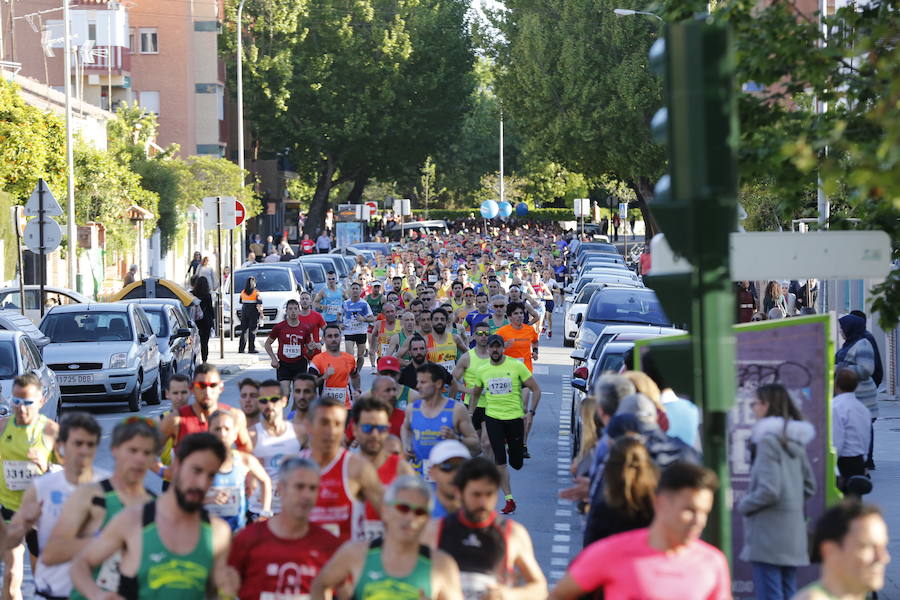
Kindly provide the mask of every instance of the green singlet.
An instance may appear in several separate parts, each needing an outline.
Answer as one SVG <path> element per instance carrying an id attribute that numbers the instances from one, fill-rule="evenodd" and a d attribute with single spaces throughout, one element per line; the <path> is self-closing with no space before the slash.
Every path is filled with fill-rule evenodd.
<path id="1" fill-rule="evenodd" d="M 486 416 L 501 420 L 511 420 L 522 418 L 524 414 L 522 403 L 522 384 L 533 376 L 524 363 L 506 356 L 500 365 L 490 364 L 481 368 L 479 375 L 479 385 L 483 390 L 483 394 L 486 398 L 485 409 Z"/>
<path id="2" fill-rule="evenodd" d="M 405 576 L 399 577 L 390 575 L 386 572 L 382 560 L 382 538 L 370 542 L 359 580 L 355 588 L 352 600 L 415 600 L 432 597 L 431 580 L 431 556 L 430 549 L 426 546 L 420 546 L 416 563 L 411 572 Z"/>
<path id="3" fill-rule="evenodd" d="M 483 368 L 491 364 L 490 357 L 486 358 L 479 358 L 475 348 L 468 350 L 470 365 L 464 372 L 463 379 L 467 388 L 472 388 L 478 385 L 480 380 L 479 376 Z M 486 395 L 483 393 L 479 400 L 478 407 L 482 408 L 486 406 Z M 465 403 L 468 404 L 468 396 Z"/>
<path id="4" fill-rule="evenodd" d="M 171 551 L 163 544 L 155 521 L 156 511 L 156 500 L 144 504 L 142 520 L 142 548 L 140 565 L 135 576 L 121 576 L 118 594 L 127 600 L 145 600 L 161 598 L 168 600 L 203 600 L 206 596 L 207 584 L 214 561 L 212 529 L 207 512 L 203 510 L 198 543 L 192 551 L 186 554 L 177 554 Z"/>

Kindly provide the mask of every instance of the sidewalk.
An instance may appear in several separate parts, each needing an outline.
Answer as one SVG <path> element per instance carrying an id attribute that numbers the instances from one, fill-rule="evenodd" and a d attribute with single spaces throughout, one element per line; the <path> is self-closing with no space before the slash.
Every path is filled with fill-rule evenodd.
<path id="1" fill-rule="evenodd" d="M 880 506 L 888 525 L 890 534 L 889 549 L 893 561 L 887 566 L 885 586 L 878 596 L 882 598 L 900 598 L 900 402 L 892 401 L 880 401 L 879 406 L 879 416 L 874 426 L 874 459 L 877 469 L 872 472 L 873 492 L 864 499 Z"/>
<path id="2" fill-rule="evenodd" d="M 256 354 L 238 354 L 238 338 L 231 339 L 226 336 L 224 340 L 224 358 L 220 358 L 220 341 L 218 337 L 209 339 L 209 351 L 208 362 L 217 367 L 223 376 L 236 374 L 242 370 L 255 367 L 259 362 L 264 367 L 268 366 L 269 359 L 262 347 L 266 336 L 257 336 L 256 343 L 256 348 L 260 352 Z"/>

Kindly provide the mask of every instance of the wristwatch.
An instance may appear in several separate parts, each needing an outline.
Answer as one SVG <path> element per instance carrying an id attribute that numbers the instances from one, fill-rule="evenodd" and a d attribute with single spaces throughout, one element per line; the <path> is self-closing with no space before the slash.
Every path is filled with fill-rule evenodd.
<path id="1" fill-rule="evenodd" d="M 535 415 L 536 413 L 536 411 L 534 410 L 529 410 L 528 413 L 532 415 Z"/>

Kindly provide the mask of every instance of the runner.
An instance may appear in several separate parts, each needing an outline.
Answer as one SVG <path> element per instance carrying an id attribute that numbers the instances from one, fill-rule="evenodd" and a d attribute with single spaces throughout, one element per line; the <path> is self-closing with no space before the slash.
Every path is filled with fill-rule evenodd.
<path id="1" fill-rule="evenodd" d="M 441 366 L 450 374 L 454 370 L 458 353 L 464 353 L 468 351 L 468 347 L 460 337 L 447 332 L 447 327 L 449 320 L 448 313 L 440 307 L 431 312 L 433 333 L 427 336 L 428 360 Z"/>
<path id="2" fill-rule="evenodd" d="M 355 372 L 352 376 L 355 391 L 360 392 L 360 373 L 365 361 L 367 340 L 369 331 L 369 325 L 376 320 L 368 303 L 360 298 L 361 286 L 357 281 L 350 285 L 350 298 L 341 305 L 342 320 L 342 330 L 345 342 L 345 349 L 347 353 L 353 354 L 355 347 L 356 361 Z"/>
<path id="3" fill-rule="evenodd" d="M 247 430 L 246 419 L 243 411 L 226 405 L 219 405 L 218 400 L 224 387 L 219 373 L 216 367 L 208 363 L 204 363 L 196 367 L 192 386 L 195 402 L 165 416 L 161 421 L 159 432 L 163 442 L 171 438 L 176 446 L 183 438 L 192 433 L 206 432 L 208 428 L 208 417 L 219 409 L 234 413 L 236 426 L 238 431 L 237 446 L 240 450 L 248 451 L 253 447 Z M 167 480 L 166 467 L 161 467 L 159 475 Z"/>
<path id="4" fill-rule="evenodd" d="M 352 454 L 342 447 L 347 410 L 341 402 L 326 396 L 315 401 L 311 406 L 307 415 L 307 428 L 310 440 L 310 448 L 301 452 L 302 457 L 310 458 L 321 468 L 321 478 L 317 502 L 309 521 L 320 525 L 339 538 L 341 542 L 362 538 L 363 507 L 362 500 L 370 502 L 377 513 L 381 514 L 383 498 L 383 487 L 373 466 L 360 456 Z"/>
<path id="5" fill-rule="evenodd" d="M 507 356 L 524 363 L 530 372 L 533 372 L 533 361 L 538 359 L 538 336 L 533 327 L 524 324 L 525 306 L 519 302 L 510 302 L 505 310 L 510 322 L 506 325 L 497 330 L 496 334 L 500 336 L 505 340 L 506 348 L 505 352 Z"/>
<path id="6" fill-rule="evenodd" d="M 277 477 L 279 467 L 284 458 L 298 455 L 301 449 L 301 445 L 294 427 L 285 420 L 284 413 L 288 398 L 281 394 L 280 383 L 273 380 L 268 380 L 260 383 L 260 396 L 258 400 L 261 407 L 262 419 L 250 433 L 253 444 L 253 455 L 258 459 L 271 481 Z M 265 490 L 257 489 L 250 499 L 249 506 L 249 520 L 255 521 L 261 518 L 268 518 L 280 509 L 280 500 L 276 492 L 271 502 L 271 509 L 266 506 L 264 494 Z"/>
<path id="7" fill-rule="evenodd" d="M 487 345 L 490 328 L 487 322 L 483 321 L 474 326 L 475 347 L 464 354 L 459 358 L 453 372 L 453 376 L 458 388 L 463 390 L 463 401 L 468 407 L 478 381 L 481 370 L 491 362 L 490 352 Z M 490 444 L 486 432 L 481 426 L 484 422 L 486 399 L 482 397 L 474 411 L 470 407 L 473 427 L 480 438 L 482 449 L 485 454 L 490 454 Z"/>
<path id="8" fill-rule="evenodd" d="M 384 375 L 378 375 L 373 380 L 371 390 L 361 395 L 356 402 L 372 399 L 383 403 L 390 409 L 389 422 L 389 432 L 390 436 L 386 441 L 387 451 L 393 453 L 402 453 L 401 435 L 406 413 L 405 410 L 409 403 L 410 394 L 415 394 L 414 399 L 418 397 L 417 393 L 397 383 L 397 373 L 391 374 L 391 367 L 387 366 L 383 361 L 396 360 L 392 357 L 387 357 L 378 363 L 383 369 Z M 352 427 L 348 423 L 347 436 L 347 442 L 352 443 L 355 438 Z M 402 401 L 403 407 L 399 406 Z"/>
<path id="9" fill-rule="evenodd" d="M 429 476 L 435 483 L 435 501 L 431 516 L 435 518 L 441 518 L 453 513 L 459 509 L 460 505 L 459 493 L 454 480 L 456 472 L 460 465 L 471 458 L 471 453 L 462 443 L 456 440 L 444 440 L 437 443 L 431 450 L 429 457 L 430 467 Z"/>
<path id="10" fill-rule="evenodd" d="M 400 359 L 401 365 L 406 366 L 411 360 L 408 347 L 408 342 L 413 336 L 417 335 L 417 323 L 415 313 L 408 311 L 401 316 L 401 329 L 394 335 L 390 338 L 389 347 L 386 354 L 398 357 Z"/>
<path id="11" fill-rule="evenodd" d="M 507 598 L 513 595 L 524 600 L 544 600 L 547 596 L 547 582 L 535 557 L 531 539 L 525 527 L 515 521 L 498 516 L 495 510 L 501 477 L 497 467 L 485 458 L 477 457 L 463 463 L 455 471 L 455 484 L 461 499 L 461 509 L 429 525 L 424 536 L 431 547 L 441 549 L 455 559 L 460 570 L 463 596 L 466 600 L 478 600 L 485 597 Z"/>
<path id="12" fill-rule="evenodd" d="M 283 600 L 308 598 L 313 580 L 340 545 L 339 540 L 323 528 L 309 521 L 316 502 L 320 482 L 319 467 L 309 459 L 291 457 L 284 460 L 279 468 L 277 487 L 282 503 L 281 510 L 271 519 L 249 525 L 234 538 L 228 561 L 240 576 L 241 585 L 237 595 L 242 600 Z"/>
<path id="13" fill-rule="evenodd" d="M 334 271 L 327 271 L 326 278 L 327 285 L 317 293 L 314 299 L 313 307 L 322 314 L 324 319 L 327 324 L 335 324 L 339 322 L 341 305 L 346 297 L 345 293 L 337 287 L 338 277 Z"/>
<path id="14" fill-rule="evenodd" d="M 555 279 L 550 269 L 545 269 L 540 280 L 540 286 L 538 290 L 539 295 L 543 298 L 545 306 L 546 329 L 548 338 L 552 338 L 553 328 L 553 315 L 557 304 L 562 305 L 561 298 L 561 289 L 558 283 Z"/>
<path id="15" fill-rule="evenodd" d="M 369 353 L 373 368 L 375 367 L 378 359 L 388 355 L 391 347 L 391 339 L 396 335 L 401 334 L 402 330 L 401 321 L 397 319 L 396 308 L 394 304 L 388 302 L 383 305 L 383 311 L 381 316 L 374 324 L 372 333 L 370 335 L 370 351 Z"/>
<path id="16" fill-rule="evenodd" d="M 13 415 L 0 420 L 0 459 L 3 469 L 3 477 L 0 483 L 0 513 L 5 521 L 9 522 L 20 508 L 23 496 L 34 478 L 48 471 L 60 426 L 39 412 L 46 401 L 43 384 L 36 375 L 29 373 L 13 379 L 12 392 Z M 3 597 L 18 600 L 22 598 L 21 590 L 23 575 L 25 546 L 21 543 L 4 551 L 3 556 L 4 567 Z M 32 535 L 25 538 L 32 558 L 39 555 L 36 536 Z"/>
<path id="17" fill-rule="evenodd" d="M 170 376 L 166 393 L 166 397 L 170 400 L 171 408 L 159 416 L 161 422 L 164 418 L 171 413 L 177 413 L 183 406 L 187 406 L 190 400 L 191 380 L 185 375 L 180 373 L 176 373 Z M 175 438 L 168 438 L 163 445 L 160 455 L 160 463 L 157 468 L 171 465 L 171 455 Z M 163 487 L 169 482 L 163 481 Z"/>
<path id="18" fill-rule="evenodd" d="M 427 524 L 432 502 L 430 487 L 415 476 L 400 476 L 392 483 L 385 496 L 386 506 L 383 516 L 385 529 L 384 538 L 370 542 L 356 542 L 343 545 L 326 565 L 313 583 L 311 600 L 324 600 L 328 591 L 332 592 L 349 581 L 354 588 L 353 597 L 360 599 L 389 598 L 393 600 L 458 600 L 462 598 L 458 570 L 454 561 L 442 551 L 433 551 L 420 543 L 421 534 Z"/>
<path id="19" fill-rule="evenodd" d="M 508 297 L 508 305 L 515 303 L 521 304 L 524 310 L 523 317 L 523 323 L 536 327 L 539 332 L 540 322 L 542 317 L 543 303 L 524 293 L 521 284 L 513 284 L 509 286 Z"/>
<path id="20" fill-rule="evenodd" d="M 240 407 L 245 416 L 248 429 L 254 427 L 259 421 L 259 406 L 257 400 L 259 396 L 259 383 L 255 380 L 251 378 L 244 378 L 238 383 L 240 403 Z"/>
<path id="21" fill-rule="evenodd" d="M 252 482 L 259 486 L 262 509 L 259 516 L 271 516 L 272 484 L 269 475 L 255 456 L 232 448 L 237 436 L 233 415 L 223 411 L 216 411 L 209 419 L 209 431 L 223 443 L 227 451 L 226 458 L 216 475 L 207 495 L 204 507 L 209 514 L 223 518 L 235 532 L 245 526 L 248 507 L 246 491 Z"/>
<path id="22" fill-rule="evenodd" d="M 371 282 L 371 292 L 366 294 L 364 298 L 371 308 L 371 313 L 377 317 L 382 314 L 385 297 L 382 292 L 382 285 L 380 281 L 376 280 Z"/>
<path id="23" fill-rule="evenodd" d="M 475 302 L 476 310 L 470 312 L 465 316 L 465 321 L 469 329 L 470 335 L 474 334 L 476 326 L 480 323 L 485 321 L 490 318 L 493 314 L 489 308 L 489 299 L 487 294 L 483 292 L 479 292 L 475 297 Z"/>
<path id="24" fill-rule="evenodd" d="M 422 397 L 408 406 L 402 439 L 405 453 L 418 472 L 431 484 L 429 455 L 433 446 L 443 439 L 458 439 L 472 452 L 477 452 L 479 448 L 478 437 L 473 429 L 470 417 L 463 404 L 447 397 L 443 393 L 446 370 L 434 363 L 426 363 L 417 369 L 417 389 Z"/>
<path id="25" fill-rule="evenodd" d="M 359 442 L 360 455 L 374 467 L 382 484 L 386 486 L 399 476 L 415 474 L 413 468 L 399 455 L 388 451 L 386 442 L 391 430 L 390 416 L 393 412 L 391 406 L 378 399 L 360 399 L 355 402 L 351 412 L 354 438 Z M 365 505 L 365 519 L 363 523 L 363 534 L 365 540 L 373 540 L 383 535 L 383 525 L 379 516 L 368 501 Z M 380 377 L 379 379 L 394 383 L 390 378 Z"/>
<path id="26" fill-rule="evenodd" d="M 321 395 L 344 403 L 348 409 L 352 404 L 349 382 L 352 376 L 357 375 L 356 365 L 357 361 L 351 354 L 340 351 L 341 329 L 335 324 L 328 324 L 324 330 L 325 351 L 317 355 L 313 358 L 310 371 L 317 376 L 317 385 L 324 385 Z"/>
<path id="27" fill-rule="evenodd" d="M 296 376 L 293 383 L 293 404 L 287 418 L 291 420 L 302 448 L 307 446 L 308 438 L 307 440 L 305 421 L 306 415 L 310 405 L 317 397 L 316 376 L 310 373 L 304 373 Z"/>
<path id="28" fill-rule="evenodd" d="M 124 508 L 72 562 L 71 575 L 75 588 L 89 598 L 110 597 L 93 581 L 90 570 L 120 551 L 121 555 L 118 595 L 126 600 L 165 598 L 172 600 L 202 600 L 207 597 L 207 588 L 220 595 L 235 596 L 239 586 L 238 576 L 226 563 L 232 531 L 224 520 L 209 516 L 202 510 L 204 498 L 226 456 L 226 450 L 221 441 L 210 433 L 194 433 L 183 438 L 176 447 L 173 465 L 173 484 L 160 498 L 142 505 Z"/>
<path id="29" fill-rule="evenodd" d="M 298 319 L 301 323 L 310 327 L 312 333 L 313 341 L 306 349 L 308 352 L 303 355 L 310 359 L 321 350 L 322 331 L 326 324 L 322 314 L 312 309 L 312 299 L 309 292 L 303 291 L 299 295 L 300 309 Z"/>
<path id="30" fill-rule="evenodd" d="M 144 487 L 144 480 L 159 451 L 159 438 L 155 421 L 140 417 L 128 417 L 117 424 L 112 433 L 110 445 L 115 467 L 112 476 L 99 482 L 79 485 L 66 501 L 41 555 L 41 562 L 50 567 L 67 563 L 85 548 L 118 513 L 127 507 L 142 505 L 155 496 Z M 113 556 L 91 575 L 101 589 L 112 592 L 118 589 L 118 556 Z M 71 591 L 72 600 L 84 600 L 84 596 L 75 590 Z"/>
<path id="31" fill-rule="evenodd" d="M 410 362 L 401 369 L 399 380 L 401 384 L 413 389 L 417 389 L 417 374 L 418 368 L 427 363 L 427 342 L 425 338 L 417 334 L 408 340 Z"/>
<path id="32" fill-rule="evenodd" d="M 505 295 L 501 294 L 491 295 L 492 316 L 486 320 L 490 327 L 491 334 L 497 333 L 500 328 L 509 324 L 509 320 L 506 318 L 506 314 L 507 299 Z"/>
<path id="33" fill-rule="evenodd" d="M 60 426 L 57 442 L 58 453 L 65 461 L 63 470 L 49 472 L 34 479 L 25 492 L 20 509 L 15 515 L 7 528 L 5 540 L 7 548 L 19 546 L 25 538 L 32 537 L 31 543 L 41 550 L 46 548 L 52 529 L 60 517 L 64 502 L 75 490 L 79 484 L 94 481 L 105 476 L 106 472 L 93 469 L 93 463 L 103 430 L 93 417 L 83 412 L 66 413 Z M 39 557 L 33 572 L 36 595 L 49 600 L 68 597 L 71 591 L 68 562 L 48 567 Z"/>
<path id="34" fill-rule="evenodd" d="M 485 415 L 485 426 L 497 466 L 501 474 L 501 484 L 506 502 L 501 512 L 508 515 L 516 511 L 516 504 L 512 494 L 507 466 L 507 447 L 509 464 L 512 468 L 518 470 L 522 468 L 524 456 L 524 433 L 528 423 L 532 420 L 541 397 L 541 390 L 531 373 L 523 364 L 504 355 L 505 339 L 495 334 L 488 337 L 487 343 L 492 361 L 481 368 L 473 393 L 474 402 L 470 402 L 469 410 L 474 412 L 473 404 L 478 407 L 482 392 L 486 394 Z M 531 405 L 524 405 L 524 387 L 531 391 Z M 523 412 L 523 406 L 527 406 L 527 410 Z"/>
<path id="35" fill-rule="evenodd" d="M 296 299 L 290 299 L 286 302 L 285 311 L 286 319 L 274 325 L 264 344 L 264 349 L 269 356 L 272 368 L 276 369 L 276 378 L 280 382 L 283 396 L 289 396 L 291 384 L 295 375 L 307 372 L 309 365 L 310 344 L 314 343 L 311 327 L 299 321 L 300 305 Z M 277 356 L 272 347 L 277 339 L 278 347 Z"/>

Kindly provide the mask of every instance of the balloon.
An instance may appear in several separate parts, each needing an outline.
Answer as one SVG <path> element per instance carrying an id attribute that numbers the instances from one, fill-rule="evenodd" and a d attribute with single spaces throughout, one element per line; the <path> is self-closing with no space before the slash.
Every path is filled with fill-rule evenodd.
<path id="1" fill-rule="evenodd" d="M 480 211 L 483 218 L 488 219 L 492 219 L 496 217 L 500 209 L 497 202 L 493 200 L 487 200 L 481 203 Z"/>
<path id="2" fill-rule="evenodd" d="M 522 201 L 521 203 L 517 204 L 516 209 L 516 213 L 519 217 L 523 217 L 527 215 L 528 211 L 528 205 Z"/>
<path id="3" fill-rule="evenodd" d="M 499 204 L 499 213 L 501 217 L 509 217 L 512 213 L 512 206 L 508 201 L 504 201 Z"/>

